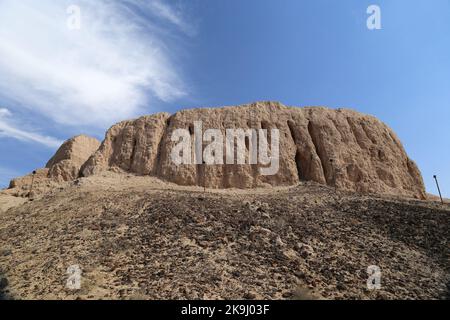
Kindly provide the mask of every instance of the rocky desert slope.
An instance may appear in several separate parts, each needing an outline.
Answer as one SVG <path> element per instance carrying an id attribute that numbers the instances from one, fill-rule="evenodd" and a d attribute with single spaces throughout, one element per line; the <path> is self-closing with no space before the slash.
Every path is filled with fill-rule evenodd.
<path id="1" fill-rule="evenodd" d="M 309 297 L 323 299 L 448 299 L 450 274 L 448 256 L 450 207 L 433 202 L 348 193 L 312 182 L 304 182 L 294 187 L 247 190 L 208 190 L 204 193 L 202 188 L 176 186 L 153 178 L 111 173 L 83 178 L 0 214 L 0 260 L 4 296 L 15 299 L 293 299 Z M 67 267 L 78 264 L 83 271 L 81 290 L 67 289 Z M 381 290 L 367 290 L 367 268 L 370 264 L 381 267 Z"/>
<path id="2" fill-rule="evenodd" d="M 237 107 L 185 110 L 172 115 L 164 113 L 119 123 L 108 130 L 102 143 L 90 137 L 78 136 L 65 142 L 43 169 L 12 181 L 9 189 L 0 192 L 0 298 L 23 299 L 257 299 L 449 299 L 449 206 L 427 197 L 419 169 L 409 157 L 393 131 L 376 118 L 345 109 L 295 108 L 272 102 L 261 102 Z M 202 131 L 217 129 L 224 135 L 229 128 L 279 130 L 280 168 L 274 176 L 261 175 L 262 164 L 177 165 L 171 161 L 172 133 L 179 128 L 195 136 L 195 121 L 202 121 Z M 367 290 L 367 267 L 376 264 L 381 270 L 381 290 Z M 82 271 L 82 285 L 78 291 L 67 287 L 68 268 L 77 265 Z M 248 139 L 244 145 L 250 149 Z"/>

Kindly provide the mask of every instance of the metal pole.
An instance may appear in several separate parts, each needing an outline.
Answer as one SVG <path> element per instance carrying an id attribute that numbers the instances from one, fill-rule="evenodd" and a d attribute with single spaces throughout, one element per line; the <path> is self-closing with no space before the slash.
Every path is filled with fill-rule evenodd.
<path id="1" fill-rule="evenodd" d="M 442 204 L 444 204 L 444 203 L 440 189 L 439 184 L 437 178 L 437 176 L 435 175 L 432 177 L 435 179 L 436 183 L 440 198 Z"/>
<path id="2" fill-rule="evenodd" d="M 33 189 L 34 179 L 37 172 L 35 171 L 33 171 L 32 176 L 32 180 L 29 193 L 28 196 L 29 199 L 31 196 L 32 191 Z"/>

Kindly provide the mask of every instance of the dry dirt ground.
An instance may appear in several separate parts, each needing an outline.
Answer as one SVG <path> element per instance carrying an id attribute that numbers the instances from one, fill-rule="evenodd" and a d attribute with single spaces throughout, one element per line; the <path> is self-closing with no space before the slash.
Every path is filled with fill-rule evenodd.
<path id="1" fill-rule="evenodd" d="M 102 176 L 82 179 L 39 196 L 33 202 L 0 194 L 0 298 L 9 299 L 299 299 L 306 298 L 329 299 L 449 299 L 449 266 L 450 206 L 431 202 L 345 193 L 311 183 L 304 183 L 296 187 L 246 191 L 239 190 L 217 191 L 178 187 L 151 178 L 109 173 Z M 66 285 L 68 277 L 67 268 L 76 264 L 82 269 L 81 290 L 70 290 Z M 381 270 L 381 290 L 367 290 L 367 268 L 376 264 Z"/>

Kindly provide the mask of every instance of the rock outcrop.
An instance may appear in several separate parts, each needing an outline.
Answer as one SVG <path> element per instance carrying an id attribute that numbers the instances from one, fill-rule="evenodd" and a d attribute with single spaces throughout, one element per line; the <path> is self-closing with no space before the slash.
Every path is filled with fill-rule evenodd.
<path id="1" fill-rule="evenodd" d="M 61 146 L 55 154 L 48 162 L 45 167 L 49 169 L 48 177 L 57 181 L 69 181 L 78 178 L 79 172 L 81 167 L 99 147 L 100 143 L 97 139 L 83 135 L 79 135 L 68 140 Z"/>
<path id="2" fill-rule="evenodd" d="M 49 189 L 62 182 L 67 181 L 71 181 L 77 179 L 79 175 L 80 168 L 97 149 L 100 145 L 99 140 L 84 135 L 80 135 L 72 138 L 63 143 L 52 158 L 48 162 L 45 168 L 36 170 L 34 174 L 30 174 L 19 178 L 13 179 L 10 183 L 9 189 L 14 189 L 13 194 L 20 196 L 28 196 L 33 181 L 33 190 L 42 190 Z"/>
<path id="3" fill-rule="evenodd" d="M 145 116 L 135 120 L 122 122 L 113 126 L 107 133 L 105 139 L 93 156 L 88 159 L 81 169 L 81 176 L 87 176 L 92 175 L 113 168 L 141 175 L 157 175 L 155 170 L 158 160 L 159 146 L 167 125 L 166 122 L 171 116 L 165 112 L 151 116 Z"/>
<path id="4" fill-rule="evenodd" d="M 143 175 L 150 175 L 182 185 L 197 185 L 212 188 L 246 188 L 296 185 L 300 180 L 313 181 L 335 187 L 364 193 L 374 193 L 400 195 L 425 199 L 425 190 L 420 172 L 414 162 L 409 159 L 401 143 L 392 130 L 376 118 L 350 110 L 342 109 L 335 110 L 319 107 L 300 108 L 288 107 L 272 102 L 262 102 L 249 105 L 211 109 L 197 109 L 181 111 L 171 116 L 165 113 L 143 117 L 133 121 L 122 122 L 112 127 L 107 133 L 105 139 L 100 147 L 81 168 L 80 176 L 89 176 L 107 170 L 117 170 Z M 258 164 L 225 164 L 213 165 L 191 164 L 175 165 L 171 158 L 172 149 L 177 142 L 172 141 L 172 133 L 178 129 L 185 129 L 194 134 L 193 124 L 197 121 L 202 121 L 203 132 L 208 129 L 218 129 L 225 135 L 227 129 L 237 128 L 248 129 L 278 129 L 280 134 L 279 147 L 280 155 L 278 172 L 273 175 L 262 175 L 259 169 L 265 166 Z"/>

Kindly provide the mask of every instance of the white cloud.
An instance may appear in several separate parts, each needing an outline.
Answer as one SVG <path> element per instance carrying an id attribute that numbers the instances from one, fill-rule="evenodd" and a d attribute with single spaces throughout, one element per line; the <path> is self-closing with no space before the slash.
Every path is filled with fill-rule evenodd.
<path id="1" fill-rule="evenodd" d="M 165 19 L 171 23 L 177 26 L 184 32 L 187 34 L 192 35 L 196 32 L 193 26 L 189 24 L 184 20 L 182 15 L 179 10 L 177 10 L 160 0 L 146 1 L 146 5 L 149 10 L 159 16 L 160 18 Z M 138 3 L 143 3 L 138 0 L 127 0 L 135 4 Z"/>
<path id="2" fill-rule="evenodd" d="M 17 139 L 22 141 L 35 142 L 46 146 L 52 148 L 57 148 L 61 146 L 62 142 L 55 138 L 47 136 L 31 131 L 24 130 L 21 125 L 10 118 L 12 114 L 9 110 L 4 108 L 0 108 L 0 137 L 9 137 Z"/>
<path id="3" fill-rule="evenodd" d="M 12 115 L 10 111 L 9 110 L 4 108 L 0 108 L 0 120 L 3 117 L 11 116 Z"/>
<path id="4" fill-rule="evenodd" d="M 123 119 L 154 111 L 147 108 L 154 100 L 172 101 L 186 94 L 185 85 L 179 73 L 172 62 L 177 49 L 166 41 L 167 28 L 162 28 L 152 21 L 150 17 L 155 17 L 165 21 L 178 31 L 189 33 L 190 28 L 179 12 L 158 0 L 145 1 L 131 0 L 62 1 L 46 0 L 1 0 L 0 5 L 0 97 L 13 101 L 53 120 L 58 123 L 76 126 L 83 125 L 103 127 Z M 67 9 L 73 3 L 81 8 L 81 30 L 70 30 L 67 26 Z M 3 131 L 7 125 L 3 122 Z"/>

